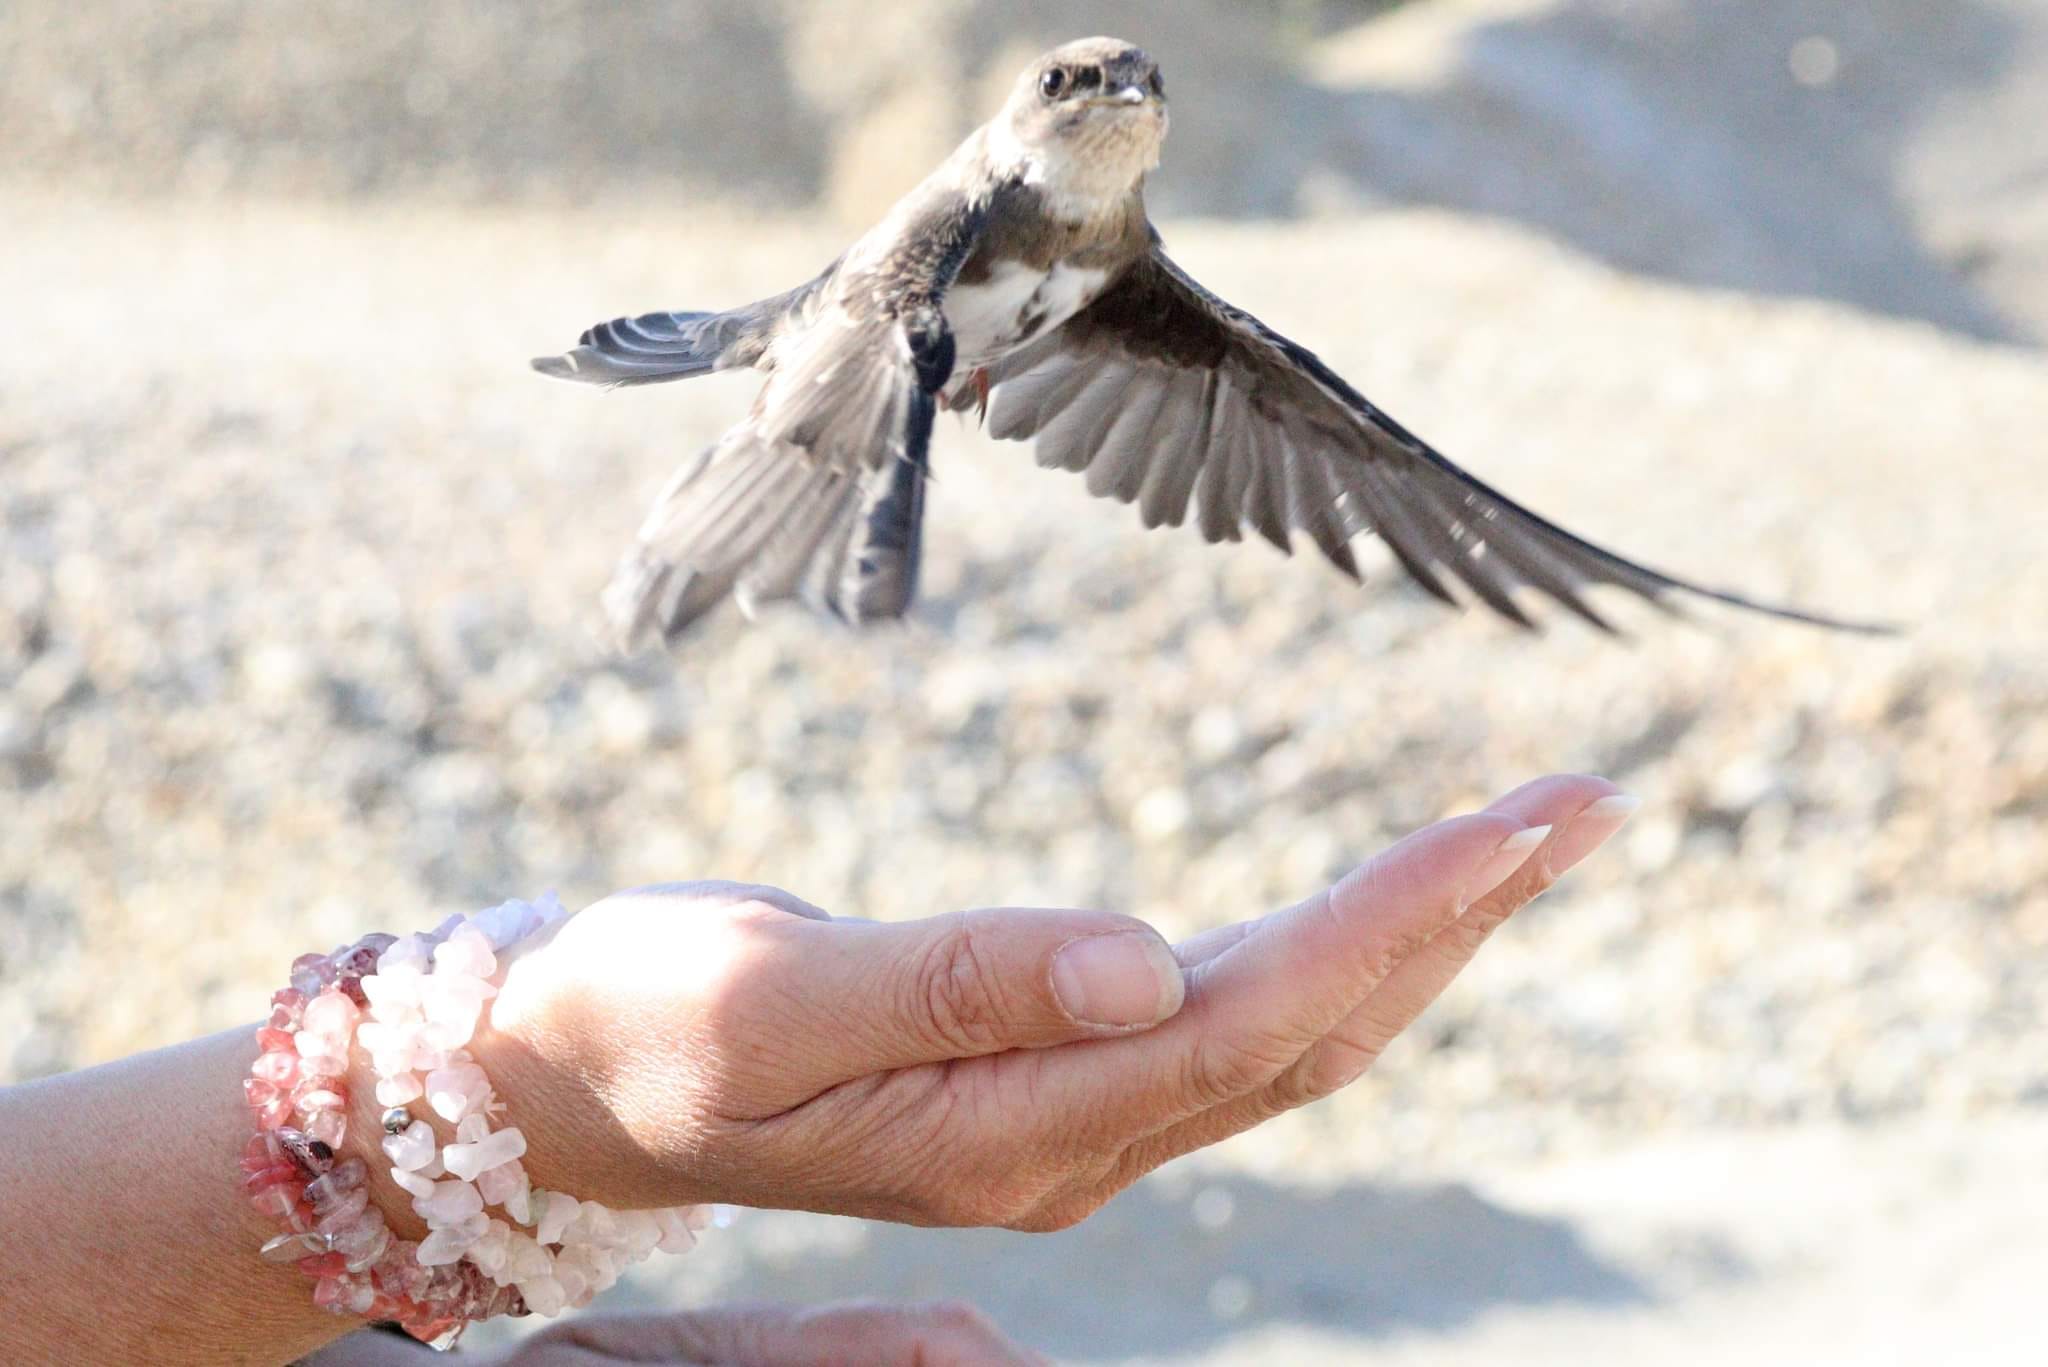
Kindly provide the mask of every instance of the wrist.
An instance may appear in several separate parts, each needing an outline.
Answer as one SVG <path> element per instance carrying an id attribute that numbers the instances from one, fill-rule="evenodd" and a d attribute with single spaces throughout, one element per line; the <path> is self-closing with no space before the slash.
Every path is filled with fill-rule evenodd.
<path id="1" fill-rule="evenodd" d="M 504 1109 L 504 1123 L 517 1126 L 528 1140 L 522 1162 L 535 1188 L 572 1192 L 617 1210 L 678 1203 L 650 1200 L 644 1184 L 606 1158 L 621 1146 L 613 1138 L 620 1125 L 602 1074 L 586 1064 L 596 1051 L 586 1046 L 594 1017 L 617 1019 L 573 989 L 567 967 L 577 948 L 559 938 L 572 922 L 554 925 L 508 952 L 501 961 L 499 992 L 483 1011 L 467 1051 L 489 1079 Z"/>
<path id="2" fill-rule="evenodd" d="M 424 1238 L 428 1231 L 426 1224 L 413 1210 L 411 1197 L 391 1179 L 391 1162 L 383 1151 L 385 1107 L 376 1098 L 377 1075 L 364 1050 L 353 1049 L 348 1077 L 349 1104 L 347 1134 L 336 1158 L 357 1158 L 366 1166 L 371 1204 L 380 1211 L 395 1238 L 415 1243 Z M 413 1112 L 432 1122 L 436 1118 L 422 1108 Z M 447 1135 L 437 1135 L 437 1143 L 445 1143 L 453 1128 L 447 1126 Z"/>
<path id="3" fill-rule="evenodd" d="M 641 1209 L 650 1203 L 597 1199 L 578 1176 L 571 1196 L 543 1157 L 538 1184 L 528 1166 L 527 1112 L 542 1119 L 544 1134 L 556 1108 L 507 1106 L 498 1089 L 509 1078 L 519 1087 L 534 1056 L 511 1031 L 491 1028 L 488 1004 L 497 998 L 526 946 L 548 939 L 566 918 L 551 896 L 535 904 L 509 902 L 469 917 L 454 916 L 431 934 L 404 937 L 386 949 L 361 985 L 368 1015 L 356 1039 L 369 1064 L 377 1112 L 381 1165 L 429 1231 L 416 1247 L 420 1266 L 479 1273 L 501 1288 L 516 1288 L 524 1309 L 549 1316 L 582 1304 L 616 1280 L 625 1266 L 657 1251 L 680 1252 L 691 1246 L 710 1212 L 684 1208 Z"/>

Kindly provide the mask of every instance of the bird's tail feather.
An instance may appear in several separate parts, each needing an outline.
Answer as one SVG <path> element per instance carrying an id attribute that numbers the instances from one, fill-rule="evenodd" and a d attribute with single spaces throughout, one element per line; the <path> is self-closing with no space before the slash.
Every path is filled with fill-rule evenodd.
<path id="1" fill-rule="evenodd" d="M 916 595 L 926 472 L 921 462 L 893 461 L 882 470 L 855 475 L 808 461 L 801 454 L 769 442 L 727 440 L 681 472 L 659 500 L 641 538 L 624 557 L 603 597 L 616 645 L 629 652 L 656 638 L 672 642 L 729 594 L 748 615 L 775 601 L 799 600 L 855 626 L 902 616 Z"/>

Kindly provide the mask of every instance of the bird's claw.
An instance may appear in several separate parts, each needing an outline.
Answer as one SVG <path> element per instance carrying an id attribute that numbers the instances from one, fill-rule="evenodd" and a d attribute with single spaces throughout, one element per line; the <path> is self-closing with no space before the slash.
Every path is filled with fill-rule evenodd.
<path id="1" fill-rule="evenodd" d="M 969 375 L 968 381 L 975 394 L 977 402 L 977 424 L 985 427 L 990 399 L 990 387 L 988 370 L 984 368 L 978 368 Z"/>

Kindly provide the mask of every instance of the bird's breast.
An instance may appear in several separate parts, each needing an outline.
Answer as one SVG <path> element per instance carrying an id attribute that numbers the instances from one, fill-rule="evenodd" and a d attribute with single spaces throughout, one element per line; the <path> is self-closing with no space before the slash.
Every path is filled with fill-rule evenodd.
<path id="1" fill-rule="evenodd" d="M 1106 270 L 1056 261 L 1048 270 L 1015 260 L 998 262 L 971 281 L 956 281 L 945 297 L 943 309 L 954 335 L 961 367 L 985 365 L 1066 321 L 1100 294 L 1110 275 Z"/>

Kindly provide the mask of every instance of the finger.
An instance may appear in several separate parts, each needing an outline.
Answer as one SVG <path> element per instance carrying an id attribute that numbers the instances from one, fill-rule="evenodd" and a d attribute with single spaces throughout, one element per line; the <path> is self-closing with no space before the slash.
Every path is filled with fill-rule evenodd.
<path id="1" fill-rule="evenodd" d="M 1599 789 L 1604 795 L 1618 793 L 1612 784 L 1603 779 L 1586 776 L 1554 775 L 1528 782 L 1491 804 L 1483 810 L 1524 819 L 1529 825 L 1544 824 L 1545 796 L 1554 796 L 1564 787 L 1572 790 Z M 1175 944 L 1175 953 L 1184 968 L 1194 968 L 1216 957 L 1239 942 L 1263 921 L 1249 920 L 1212 929 Z M 1574 853 L 1571 862 L 1583 857 L 1588 850 Z"/>
<path id="2" fill-rule="evenodd" d="M 1098 911 L 1008 908 L 971 910 L 915 922 L 805 927 L 801 945 L 807 989 L 825 1021 L 866 1026 L 852 1075 L 1018 1049 L 1040 1047 L 1152 1027 L 1176 1013 L 1184 998 L 1184 979 L 1168 945 L 1149 925 L 1130 917 Z"/>
<path id="3" fill-rule="evenodd" d="M 910 1305 L 847 1303 L 800 1309 L 775 1306 L 740 1306 L 681 1314 L 597 1318 L 573 1323 L 547 1335 L 557 1345 L 593 1354 L 596 1362 L 712 1364 L 727 1367 L 824 1367 L 828 1364 L 923 1364 L 927 1367 L 966 1367 L 970 1364 L 991 1364 L 995 1367 L 1032 1367 L 1043 1360 L 1012 1343 L 982 1313 L 963 1303 L 939 1302 Z M 556 1361 L 545 1352 L 534 1359 L 534 1367 Z"/>
<path id="4" fill-rule="evenodd" d="M 1181 1008 L 1184 979 L 1167 943 L 1148 925 L 1123 915 L 1079 910 L 983 909 L 905 923 L 819 923 L 782 918 L 748 920 L 720 949 L 722 970 L 703 977 L 699 1046 L 765 1064 L 746 1068 L 746 1096 L 727 1098 L 730 1119 L 766 1119 L 848 1081 L 921 1065 L 1126 1034 L 1152 1027 Z"/>
<path id="5" fill-rule="evenodd" d="M 1260 926 L 1267 919 L 1262 917 L 1213 928 L 1176 944 L 1173 949 L 1184 970 L 1198 968 L 1238 944 Z"/>
<path id="6" fill-rule="evenodd" d="M 1174 1158 L 1220 1141 L 1355 1082 L 1396 1038 L 1437 998 L 1499 926 L 1549 888 L 1569 868 L 1611 837 L 1636 809 L 1636 801 L 1605 780 L 1581 776 L 1554 776 L 1528 784 L 1489 806 L 1488 812 L 1552 830 L 1533 857 L 1395 968 L 1348 1017 L 1265 1088 L 1182 1123 L 1141 1143 L 1130 1157 L 1135 1176 Z"/>
<path id="7" fill-rule="evenodd" d="M 1400 842 L 1318 897 L 1258 922 L 1236 943 L 1190 973 L 1189 1003 L 1173 1021 L 1137 1039 L 1109 1042 L 1080 1056 L 1050 1055 L 1040 1062 L 1043 1083 L 1054 1090 L 1046 1114 L 1101 1116 L 1112 1126 L 1142 1126 L 1126 1138 L 1158 1130 L 1265 1086 L 1345 1019 L 1390 972 L 1475 901 L 1503 882 L 1525 862 L 1547 833 L 1504 815 L 1483 813 L 1441 822 Z"/>
<path id="8" fill-rule="evenodd" d="M 1550 889 L 1563 874 L 1613 836 L 1640 804 L 1606 780 L 1582 776 L 1557 776 L 1526 785 L 1488 809 L 1533 824 L 1549 824 L 1553 831 L 1533 857 L 1499 887 L 1479 901 L 1400 966 L 1352 1014 L 1302 1061 L 1301 1089 L 1307 1100 L 1355 1082 L 1393 1039 L 1404 1031 L 1434 1002 L 1507 919 Z"/>

